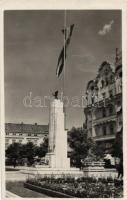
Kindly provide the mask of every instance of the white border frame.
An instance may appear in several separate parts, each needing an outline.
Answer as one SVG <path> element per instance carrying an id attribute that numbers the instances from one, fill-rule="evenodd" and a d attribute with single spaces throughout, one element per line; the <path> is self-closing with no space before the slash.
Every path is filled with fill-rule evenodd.
<path id="1" fill-rule="evenodd" d="M 98 9 L 99 10 L 103 9 L 107 10 L 107 9 L 111 10 L 120 9 L 122 10 L 122 49 L 123 71 L 123 137 L 124 165 L 124 197 L 121 199 L 127 199 L 127 191 L 126 193 L 127 183 L 126 179 L 127 177 L 127 160 L 126 156 L 127 144 L 127 132 L 126 134 L 127 126 L 127 99 L 126 101 L 127 95 L 127 1 L 117 0 L 67 0 L 32 0 L 1 0 L 0 3 L 0 22 L 1 27 L 0 32 L 0 50 L 1 48 L 0 55 L 0 76 L 1 74 L 0 81 L 0 111 L 1 109 L 0 118 L 0 122 L 1 142 L 0 146 L 1 150 L 1 158 L 0 163 L 1 171 L 0 169 L 1 175 L 1 186 L 0 190 L 1 194 L 1 200 L 5 199 L 5 144 L 5 137 L 4 124 L 5 120 L 4 111 L 4 56 L 4 32 L 3 28 L 4 22 L 3 20 L 4 10 L 55 10 L 59 9 L 62 10 L 66 9 L 77 10 L 94 10 Z M 34 198 L 24 198 L 27 199 L 36 199 Z M 9 200 L 13 199 L 14 198 L 9 198 Z M 48 200 L 52 199 L 53 198 L 48 198 Z M 37 198 L 39 199 L 37 200 L 41 199 L 43 198 Z M 107 198 L 103 198 L 101 199 L 105 199 Z M 98 200 L 100 199 L 99 197 Z"/>

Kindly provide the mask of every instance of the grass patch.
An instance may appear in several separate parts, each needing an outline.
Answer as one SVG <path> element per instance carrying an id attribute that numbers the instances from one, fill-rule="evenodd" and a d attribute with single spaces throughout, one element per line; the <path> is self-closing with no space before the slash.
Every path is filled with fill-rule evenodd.
<path id="1" fill-rule="evenodd" d="M 46 198 L 49 197 L 45 195 L 31 190 L 26 188 L 24 188 L 24 182 L 18 181 L 19 182 L 15 181 L 15 182 L 8 181 L 6 184 L 6 189 L 11 192 L 21 197 L 32 198 L 40 198 L 38 197 L 42 198 Z"/>

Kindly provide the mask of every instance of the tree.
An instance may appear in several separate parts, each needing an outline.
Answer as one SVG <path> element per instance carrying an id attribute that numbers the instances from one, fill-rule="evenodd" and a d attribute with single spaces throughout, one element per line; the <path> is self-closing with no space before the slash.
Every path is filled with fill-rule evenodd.
<path id="1" fill-rule="evenodd" d="M 91 143 L 88 139 L 87 137 L 87 133 L 85 129 L 81 128 L 77 128 L 73 127 L 69 132 L 68 135 L 69 133 L 68 141 L 70 146 L 73 150 L 71 154 L 71 160 L 75 166 L 76 165 L 77 167 L 81 167 L 81 160 L 86 158 L 88 154 L 88 152 L 92 144 Z"/>
<path id="2" fill-rule="evenodd" d="M 46 138 L 48 137 L 44 138 L 44 142 L 40 144 L 39 148 L 38 145 L 35 150 L 35 155 L 40 157 L 44 157 L 48 151 L 48 138 Z"/>
<path id="3" fill-rule="evenodd" d="M 14 165 L 14 168 L 16 164 L 20 158 L 20 153 L 22 146 L 22 145 L 18 143 L 14 143 L 10 145 L 7 149 L 5 153 L 6 153 L 6 157 L 8 158 L 11 165 Z"/>
<path id="4" fill-rule="evenodd" d="M 34 161 L 35 151 L 35 145 L 32 143 L 30 142 L 26 144 L 15 143 L 10 145 L 6 151 L 6 156 L 9 160 L 11 165 L 13 164 L 14 166 L 16 163 L 20 163 L 21 164 L 23 158 L 27 158 L 28 162 L 28 165 L 32 165 Z"/>
<path id="5" fill-rule="evenodd" d="M 39 147 L 34 145 L 32 142 L 26 143 L 28 144 L 23 144 L 15 143 L 10 145 L 6 151 L 6 157 L 8 158 L 10 166 L 11 165 L 16 165 L 16 163 L 23 164 L 23 160 L 27 159 L 27 163 L 30 167 L 34 162 L 34 157 L 36 156 L 40 157 L 44 157 L 48 151 L 48 138 L 45 138 L 44 141 Z"/>
<path id="6" fill-rule="evenodd" d="M 88 160 L 95 161 L 99 160 L 104 157 L 104 149 L 102 148 L 98 145 L 96 143 L 93 139 L 87 136 L 87 132 L 86 129 L 82 128 L 77 128 L 73 127 L 68 133 L 68 139 L 69 145 L 72 149 L 73 150 L 70 157 L 71 157 L 71 163 L 78 167 L 81 167 L 81 160 L 90 159 Z"/>
<path id="7" fill-rule="evenodd" d="M 35 148 L 36 148 L 34 144 L 31 142 L 30 142 L 25 145 L 24 146 L 24 151 L 25 155 L 22 155 L 22 156 L 27 158 L 28 162 L 28 166 L 29 164 L 31 166 L 34 162 L 35 152 Z"/>

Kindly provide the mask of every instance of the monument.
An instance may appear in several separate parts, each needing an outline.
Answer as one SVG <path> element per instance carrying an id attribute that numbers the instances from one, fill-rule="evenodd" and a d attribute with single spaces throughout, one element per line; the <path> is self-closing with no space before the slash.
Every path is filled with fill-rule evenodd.
<path id="1" fill-rule="evenodd" d="M 53 174 L 57 176 L 66 175 L 82 176 L 83 174 L 83 172 L 78 168 L 71 168 L 70 165 L 70 158 L 67 157 L 67 132 L 64 127 L 64 120 L 63 102 L 59 99 L 58 98 L 58 92 L 57 95 L 55 93 L 54 97 L 50 103 L 49 122 L 49 139 L 48 152 L 45 157 L 45 160 L 48 160 L 48 165 L 44 166 L 42 165 L 34 167 L 29 167 L 29 169 L 22 170 L 23 173 L 31 174 L 37 174 L 49 176 Z"/>
<path id="2" fill-rule="evenodd" d="M 61 100 L 55 97 L 51 102 L 50 105 L 50 110 L 49 129 L 49 145 L 47 157 L 49 160 L 49 167 L 52 168 L 57 168 L 66 169 L 70 168 L 70 160 L 71 159 L 67 158 L 67 132 L 64 128 L 64 118 L 63 103 Z"/>

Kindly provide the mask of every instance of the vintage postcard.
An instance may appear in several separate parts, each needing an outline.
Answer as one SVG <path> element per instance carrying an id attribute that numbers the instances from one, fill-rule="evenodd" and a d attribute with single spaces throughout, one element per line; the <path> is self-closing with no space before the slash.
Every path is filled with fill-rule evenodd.
<path id="1" fill-rule="evenodd" d="M 127 102 L 126 104 L 127 92 L 126 88 L 127 80 L 127 60 L 126 56 L 127 52 L 127 2 L 125 1 L 70 1 L 46 1 L 15 1 L 3 1 L 1 4 L 0 18 L 1 22 L 1 78 L 0 89 L 1 105 L 1 119 L 0 123 L 1 131 L 1 199 L 40 198 L 75 198 L 94 199 L 92 198 L 111 199 L 118 198 L 127 199 L 126 186 L 127 170 L 126 152 L 127 138 L 126 134 L 127 124 Z"/>

